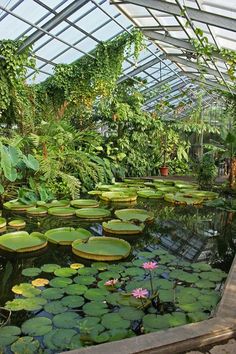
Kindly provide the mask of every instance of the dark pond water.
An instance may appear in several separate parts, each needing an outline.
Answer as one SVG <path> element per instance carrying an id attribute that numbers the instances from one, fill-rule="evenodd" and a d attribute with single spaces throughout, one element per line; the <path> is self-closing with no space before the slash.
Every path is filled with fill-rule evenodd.
<path id="1" fill-rule="evenodd" d="M 130 260 L 140 251 L 150 251 L 158 247 L 168 250 L 169 252 L 183 260 L 194 262 L 200 260 L 209 262 L 213 266 L 228 272 L 234 256 L 236 247 L 235 242 L 236 219 L 235 214 L 230 213 L 205 207 L 175 206 L 165 202 L 156 200 L 157 201 L 140 201 L 135 207 L 151 210 L 155 213 L 155 222 L 147 226 L 143 235 L 129 240 L 132 246 L 132 252 L 128 260 Z M 6 301 L 15 297 L 11 290 L 12 286 L 26 280 L 21 274 L 22 269 L 29 267 L 39 267 L 46 263 L 56 263 L 62 266 L 67 266 L 73 263 L 83 263 L 89 266 L 89 262 L 79 258 L 72 253 L 71 247 L 59 246 L 53 245 L 49 243 L 45 249 L 29 254 L 20 255 L 0 254 L 0 306 L 4 306 Z M 44 232 L 49 229 L 66 226 L 81 227 L 88 229 L 95 235 L 102 235 L 102 227 L 101 222 L 91 222 L 83 221 L 76 217 L 68 218 L 62 218 L 50 216 L 42 217 L 29 217 L 24 213 L 15 213 L 3 211 L 3 215 L 9 220 L 14 219 L 19 217 L 25 220 L 27 224 L 25 230 L 30 232 L 35 231 Z M 109 208 L 113 211 L 121 208 L 134 207 L 126 204 L 106 205 L 100 205 Z"/>

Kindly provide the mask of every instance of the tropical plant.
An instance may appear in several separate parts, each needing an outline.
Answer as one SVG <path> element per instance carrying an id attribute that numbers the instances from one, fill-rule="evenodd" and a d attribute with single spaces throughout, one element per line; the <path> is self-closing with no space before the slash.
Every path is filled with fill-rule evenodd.
<path id="1" fill-rule="evenodd" d="M 197 179 L 199 184 L 201 188 L 207 188 L 211 189 L 214 183 L 215 179 L 217 175 L 217 170 L 214 159 L 213 155 L 209 153 L 207 153 L 203 155 L 202 159 L 199 164 L 198 168 L 198 172 Z"/>

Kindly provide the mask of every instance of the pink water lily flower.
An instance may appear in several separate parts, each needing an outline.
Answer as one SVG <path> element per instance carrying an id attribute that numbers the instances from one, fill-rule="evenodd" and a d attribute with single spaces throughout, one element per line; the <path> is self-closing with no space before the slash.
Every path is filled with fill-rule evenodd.
<path id="1" fill-rule="evenodd" d="M 114 286 L 118 281 L 118 279 L 112 279 L 107 281 L 103 284 L 106 286 Z"/>
<path id="2" fill-rule="evenodd" d="M 132 292 L 132 296 L 134 296 L 136 298 L 145 298 L 147 297 L 149 293 L 147 289 L 137 288 L 138 289 L 134 289 Z"/>
<path id="3" fill-rule="evenodd" d="M 142 266 L 145 270 L 151 270 L 149 271 L 156 269 L 158 266 L 157 262 L 153 261 L 149 261 L 151 262 L 144 262 Z"/>

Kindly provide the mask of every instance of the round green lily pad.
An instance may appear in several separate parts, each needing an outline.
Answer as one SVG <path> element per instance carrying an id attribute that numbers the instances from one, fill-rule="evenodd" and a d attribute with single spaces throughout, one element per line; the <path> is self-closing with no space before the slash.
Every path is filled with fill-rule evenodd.
<path id="1" fill-rule="evenodd" d="M 120 209 L 122 210 L 117 210 L 115 211 L 115 215 L 120 219 L 124 221 L 133 221 L 131 220 L 142 222 L 149 222 L 153 221 L 154 217 L 153 213 L 143 209 Z"/>
<path id="2" fill-rule="evenodd" d="M 96 280 L 96 278 L 92 276 L 83 276 L 79 275 L 79 276 L 74 277 L 74 279 L 73 279 L 75 283 L 82 285 L 89 285 L 93 284 Z"/>
<path id="3" fill-rule="evenodd" d="M 29 336 L 19 338 L 15 343 L 14 342 L 11 346 L 11 350 L 13 353 L 22 354 L 37 354 L 39 349 L 40 345 L 39 341 Z"/>
<path id="4" fill-rule="evenodd" d="M 52 301 L 48 303 L 45 304 L 44 309 L 46 312 L 54 314 L 54 315 L 63 313 L 67 311 L 67 307 L 60 301 L 56 300 L 58 301 Z"/>
<path id="5" fill-rule="evenodd" d="M 44 272 L 49 273 L 54 273 L 55 270 L 61 268 L 59 265 L 55 264 L 43 264 L 45 265 L 41 266 L 41 270 Z"/>
<path id="6" fill-rule="evenodd" d="M 109 192 L 104 192 L 100 195 L 99 196 L 102 200 L 106 201 L 119 202 L 131 202 L 136 201 L 137 197 L 137 194 L 133 192 L 112 191 L 107 191 Z"/>
<path id="7" fill-rule="evenodd" d="M 63 299 L 61 301 L 63 305 L 68 307 L 71 308 L 77 308 L 81 307 L 84 303 L 84 298 L 82 296 L 74 295 L 70 295 L 63 297 Z"/>
<path id="8" fill-rule="evenodd" d="M 17 232 L 13 232 L 2 235 L 0 239 L 0 249 L 2 249 L 11 252 L 16 252 L 20 253 L 36 251 L 37 250 L 46 247 L 47 243 L 47 241 L 42 237 L 27 234 L 29 233 L 25 231 L 15 231 Z"/>
<path id="9" fill-rule="evenodd" d="M 103 289 L 95 288 L 90 288 L 92 289 L 88 289 L 84 295 L 85 298 L 89 300 L 102 301 L 104 301 L 106 297 L 109 293 L 107 290 Z"/>
<path id="10" fill-rule="evenodd" d="M 186 205 L 194 205 L 201 204 L 203 201 L 203 199 L 199 197 L 195 196 L 195 197 L 189 194 L 189 195 L 184 194 L 179 192 L 175 193 L 167 193 L 164 195 L 164 199 L 165 201 L 177 204 Z"/>
<path id="11" fill-rule="evenodd" d="M 56 329 L 53 333 L 52 337 L 51 338 L 52 343 L 55 345 L 58 350 L 65 350 L 70 349 L 70 345 L 73 338 L 77 333 L 75 330 L 67 328 L 62 328 L 64 329 Z"/>
<path id="12" fill-rule="evenodd" d="M 215 288 L 216 284 L 208 280 L 202 279 L 198 281 L 194 284 L 199 288 L 207 289 L 211 288 Z"/>
<path id="13" fill-rule="evenodd" d="M 43 216 L 47 214 L 48 210 L 46 207 L 42 206 L 37 206 L 39 207 L 33 207 L 29 208 L 26 210 L 27 214 L 34 216 Z"/>
<path id="14" fill-rule="evenodd" d="M 5 218 L 1 217 L 0 218 L 0 228 L 4 228 L 5 227 L 7 223 Z"/>
<path id="15" fill-rule="evenodd" d="M 197 322 L 206 320 L 208 317 L 208 315 L 204 312 L 198 311 L 200 312 L 189 312 L 187 315 L 191 323 L 192 322 Z"/>
<path id="16" fill-rule="evenodd" d="M 92 331 L 98 325 L 100 321 L 100 318 L 98 317 L 85 317 L 85 318 L 79 321 L 78 326 L 80 330 L 80 332 L 84 333 Z"/>
<path id="17" fill-rule="evenodd" d="M 83 306 L 83 310 L 86 315 L 94 317 L 98 317 L 108 312 L 109 310 L 106 304 L 102 302 L 92 301 L 87 303 Z"/>
<path id="18" fill-rule="evenodd" d="M 56 300 L 62 298 L 64 294 L 64 289 L 56 288 L 51 288 L 43 290 L 41 294 L 45 299 L 52 300 Z"/>
<path id="19" fill-rule="evenodd" d="M 151 328 L 157 330 L 164 329 L 169 327 L 169 319 L 170 315 L 168 314 L 164 315 L 148 314 L 143 317 L 143 323 L 144 329 L 149 328 Z"/>
<path id="20" fill-rule="evenodd" d="M 128 256 L 131 250 L 131 247 L 129 243 L 123 240 L 115 238 L 109 237 L 91 237 L 86 243 L 82 243 L 75 240 L 72 244 L 72 249 L 73 253 L 83 258 L 98 260 L 104 261 L 119 260 Z"/>
<path id="21" fill-rule="evenodd" d="M 130 325 L 130 321 L 128 320 L 123 319 L 119 313 L 106 313 L 108 314 L 104 314 L 101 321 L 102 325 L 108 329 L 119 328 L 128 328 Z"/>
<path id="22" fill-rule="evenodd" d="M 147 190 L 141 190 L 137 191 L 138 196 L 143 198 L 154 199 L 162 199 L 164 195 L 165 194 L 161 191 Z"/>
<path id="23" fill-rule="evenodd" d="M 97 274 L 98 272 L 99 271 L 95 268 L 89 267 L 84 267 L 79 269 L 78 270 L 78 274 L 83 275 L 92 275 L 92 276 Z"/>
<path id="24" fill-rule="evenodd" d="M 169 318 L 168 316 L 168 321 L 170 326 L 173 327 L 174 327 L 187 324 L 188 320 L 187 322 L 187 318 L 185 314 L 186 313 L 177 312 L 173 312 Z"/>
<path id="25" fill-rule="evenodd" d="M 31 336 L 39 336 L 44 335 L 52 330 L 52 322 L 49 318 L 43 317 L 34 317 L 34 318 L 27 320 L 22 324 L 21 328 L 23 333 L 27 334 Z"/>
<path id="26" fill-rule="evenodd" d="M 78 239 L 81 240 L 86 240 L 91 236 L 92 236 L 91 232 L 85 229 L 81 228 L 75 229 L 72 227 L 63 227 L 61 228 L 52 229 L 47 231 L 46 231 L 45 235 L 48 240 L 49 241 L 56 244 L 65 245 L 69 245 L 74 241 Z"/>
<path id="27" fill-rule="evenodd" d="M 138 309 L 134 307 L 128 306 L 124 306 L 123 308 L 122 306 L 118 313 L 123 319 L 131 321 L 136 320 L 141 320 L 144 315 L 144 312 L 140 309 Z"/>
<path id="28" fill-rule="evenodd" d="M 13 220 L 9 222 L 8 223 L 9 226 L 15 228 L 22 228 L 26 226 L 26 222 L 24 220 L 20 219 L 16 219 L 14 220 Z"/>
<path id="29" fill-rule="evenodd" d="M 143 232 L 145 225 L 143 224 L 137 225 L 133 223 L 119 220 L 111 220 L 107 222 L 103 222 L 102 227 L 103 225 L 103 230 L 108 233 L 120 235 L 130 235 L 139 234 Z"/>
<path id="30" fill-rule="evenodd" d="M 68 285 L 65 289 L 65 293 L 69 295 L 82 295 L 86 292 L 88 288 L 84 285 L 76 284 L 70 284 L 72 285 Z"/>
<path id="31" fill-rule="evenodd" d="M 52 207 L 48 209 L 48 214 L 55 216 L 63 217 L 67 217 L 75 215 L 75 209 L 70 207 Z"/>
<path id="32" fill-rule="evenodd" d="M 77 313 L 73 312 L 64 312 L 66 313 L 59 314 L 54 316 L 52 320 L 55 327 L 62 328 L 72 328 L 77 326 L 79 318 L 79 316 Z"/>
<path id="33" fill-rule="evenodd" d="M 221 271 L 213 270 L 212 271 L 208 271 L 199 273 L 199 277 L 205 280 L 208 280 L 214 282 L 218 282 L 223 281 L 221 280 L 227 276 L 227 274 Z"/>
<path id="34" fill-rule="evenodd" d="M 111 213 L 109 210 L 100 208 L 81 208 L 83 209 L 76 210 L 76 216 L 80 218 L 87 219 L 101 219 L 109 217 Z"/>
<path id="35" fill-rule="evenodd" d="M 71 206 L 75 207 L 76 208 L 90 208 L 97 207 L 99 206 L 99 202 L 93 199 L 77 199 L 79 200 L 75 200 L 71 201 Z"/>
<path id="36" fill-rule="evenodd" d="M 66 287 L 72 283 L 72 280 L 68 277 L 58 277 L 60 276 L 56 277 L 50 280 L 49 284 L 51 287 L 58 288 L 62 288 Z"/>
<path id="37" fill-rule="evenodd" d="M 22 274 L 23 275 L 29 277 L 33 277 L 37 276 L 42 272 L 41 268 L 34 267 L 36 268 L 27 268 L 23 269 Z"/>
<path id="38" fill-rule="evenodd" d="M 70 277 L 76 274 L 77 274 L 77 270 L 67 267 L 62 267 L 64 268 L 59 268 L 54 271 L 54 274 L 58 277 Z"/>
<path id="39" fill-rule="evenodd" d="M 108 268 L 108 264 L 104 262 L 93 262 L 91 265 L 91 267 L 98 269 L 99 271 L 103 271 L 107 269 Z"/>
<path id="40" fill-rule="evenodd" d="M 0 327 L 0 345 L 6 346 L 11 344 L 17 340 L 19 335 L 21 334 L 21 330 L 19 327 L 13 326 L 3 326 L 5 327 Z"/>

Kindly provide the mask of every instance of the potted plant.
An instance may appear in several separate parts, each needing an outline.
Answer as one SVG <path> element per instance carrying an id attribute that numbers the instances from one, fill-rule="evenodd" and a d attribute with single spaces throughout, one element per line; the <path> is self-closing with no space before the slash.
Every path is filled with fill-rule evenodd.
<path id="1" fill-rule="evenodd" d="M 161 176 L 168 176 L 169 170 L 169 169 L 166 165 L 167 150 L 164 147 L 163 154 L 163 166 L 160 167 L 160 172 Z"/>

